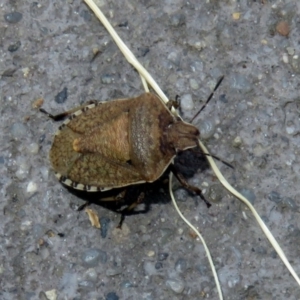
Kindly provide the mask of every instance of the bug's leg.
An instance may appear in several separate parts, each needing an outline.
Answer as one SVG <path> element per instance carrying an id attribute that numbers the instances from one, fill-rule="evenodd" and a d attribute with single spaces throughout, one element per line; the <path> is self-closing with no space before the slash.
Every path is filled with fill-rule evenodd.
<path id="1" fill-rule="evenodd" d="M 204 201 L 208 208 L 212 205 L 207 201 L 202 193 L 202 191 L 197 187 L 193 186 L 189 184 L 181 173 L 176 169 L 174 165 L 171 165 L 170 168 L 171 171 L 182 185 L 184 188 L 200 196 L 203 201 Z"/>
<path id="2" fill-rule="evenodd" d="M 178 98 L 180 98 L 176 96 L 176 100 L 169 100 L 166 104 L 167 107 L 170 111 L 173 106 L 176 110 L 179 106 L 179 103 Z"/>
<path id="3" fill-rule="evenodd" d="M 126 189 L 125 189 L 119 193 L 115 196 L 105 197 L 106 198 L 101 198 L 101 201 L 120 201 L 124 199 L 126 194 Z"/>
<path id="4" fill-rule="evenodd" d="M 141 192 L 138 197 L 137 200 L 130 205 L 124 208 L 121 212 L 121 218 L 119 223 L 117 227 L 121 229 L 123 223 L 125 219 L 125 216 L 129 213 L 136 207 L 143 202 L 145 197 L 145 193 L 143 192 Z"/>
<path id="5" fill-rule="evenodd" d="M 81 205 L 75 210 L 80 211 L 81 211 L 91 204 L 91 202 L 89 201 L 84 201 L 86 202 Z"/>
<path id="6" fill-rule="evenodd" d="M 39 111 L 47 115 L 47 116 L 55 121 L 59 121 L 62 120 L 73 113 L 81 109 L 82 109 L 88 105 L 93 104 L 97 102 L 96 100 L 92 100 L 80 106 L 76 107 L 72 109 L 56 115 L 52 115 L 42 108 L 39 109 Z"/>

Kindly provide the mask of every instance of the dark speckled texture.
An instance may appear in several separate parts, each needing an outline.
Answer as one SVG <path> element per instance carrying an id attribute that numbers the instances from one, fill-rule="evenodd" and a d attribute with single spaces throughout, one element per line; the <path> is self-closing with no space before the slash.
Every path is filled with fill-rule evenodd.
<path id="1" fill-rule="evenodd" d="M 1 193 L 0 210 L 0 299 L 50 299 L 217 299 L 215 286 L 202 245 L 178 217 L 168 198 L 164 183 L 148 187 L 147 198 L 146 212 L 126 217 L 122 230 L 116 229 L 120 216 L 101 205 L 92 204 L 92 208 L 98 212 L 100 220 L 105 220 L 105 232 L 91 226 L 86 213 L 71 208 L 83 203 L 77 195 L 68 191 L 57 181 L 50 167 L 48 156 L 53 135 L 59 126 L 31 106 L 39 97 L 44 99 L 43 108 L 55 114 L 93 99 L 104 101 L 111 99 L 137 96 L 143 92 L 139 76 L 125 60 L 105 30 L 82 1 L 3 1 L 0 7 L 0 109 L 1 113 L 0 174 Z M 224 81 L 211 102 L 194 123 L 208 139 L 204 141 L 212 153 L 233 164 L 234 170 L 220 165 L 227 179 L 245 194 L 251 196 L 255 206 L 299 273 L 299 234 L 300 230 L 299 207 L 300 140 L 299 103 L 300 70 L 299 1 L 278 1 L 185 1 L 181 0 L 149 1 L 113 1 L 99 0 L 103 10 L 126 43 L 150 72 L 168 96 L 173 99 L 180 95 L 180 111 L 185 120 L 190 120 L 206 99 L 221 75 L 225 75 Z M 248 210 L 225 191 L 215 187 L 217 181 L 211 170 L 199 166 L 200 171 L 193 174 L 188 172 L 190 184 L 196 185 L 207 194 L 213 185 L 214 198 L 219 200 L 208 210 L 199 198 L 185 192 L 175 183 L 180 206 L 185 216 L 200 229 L 211 250 L 221 282 L 225 299 L 300 299 L 300 289 L 276 255 Z M 290 29 L 288 36 L 277 34 L 276 25 L 281 21 L 287 21 Z M 7 21 L 7 13 L 20 12 L 22 17 Z M 55 100 L 66 89 L 63 101 Z M 212 133 L 206 134 L 205 128 L 212 128 Z M 58 297 L 49 297 L 53 289 Z"/>

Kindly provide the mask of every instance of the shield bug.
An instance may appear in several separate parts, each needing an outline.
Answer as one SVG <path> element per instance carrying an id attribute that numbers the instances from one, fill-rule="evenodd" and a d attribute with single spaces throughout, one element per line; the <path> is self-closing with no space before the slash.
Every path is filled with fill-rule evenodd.
<path id="1" fill-rule="evenodd" d="M 90 192 L 105 191 L 116 188 L 121 188 L 126 186 L 153 182 L 160 178 L 169 167 L 184 187 L 194 192 L 202 197 L 201 190 L 188 184 L 182 175 L 177 171 L 172 162 L 177 153 L 197 146 L 200 133 L 195 126 L 185 122 L 180 118 L 172 113 L 168 107 L 155 95 L 151 93 L 146 93 L 134 98 L 113 100 L 108 102 L 93 102 L 67 112 L 54 116 L 41 109 L 40 110 L 55 120 L 59 120 L 64 117 L 69 116 L 59 128 L 55 135 L 50 154 L 50 160 L 56 176 L 64 185 L 79 190 Z M 212 92 L 205 105 L 212 97 Z M 221 83 L 222 77 L 216 87 Z"/>

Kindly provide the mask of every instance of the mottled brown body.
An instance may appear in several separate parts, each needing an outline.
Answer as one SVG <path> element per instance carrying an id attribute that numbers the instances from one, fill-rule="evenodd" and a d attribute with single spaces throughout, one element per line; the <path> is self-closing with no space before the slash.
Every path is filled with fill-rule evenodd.
<path id="1" fill-rule="evenodd" d="M 72 114 L 60 127 L 55 136 L 50 155 L 50 159 L 57 176 L 61 182 L 76 189 L 91 191 L 106 190 L 146 182 L 152 182 L 158 179 L 170 164 L 176 153 L 196 146 L 199 133 L 198 129 L 192 125 L 184 122 L 179 118 L 173 115 L 155 94 L 147 93 L 135 98 L 114 100 L 107 102 L 101 102 L 88 105 Z"/>

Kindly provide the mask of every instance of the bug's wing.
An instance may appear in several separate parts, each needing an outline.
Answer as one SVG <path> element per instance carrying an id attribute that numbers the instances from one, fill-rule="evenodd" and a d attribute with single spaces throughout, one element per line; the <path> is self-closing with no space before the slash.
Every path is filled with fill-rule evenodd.
<path id="1" fill-rule="evenodd" d="M 93 186 L 98 188 L 101 190 L 125 186 L 133 184 L 145 182 L 141 178 L 140 174 L 130 164 L 113 161 L 108 159 L 100 154 L 95 153 L 91 153 L 82 155 L 74 162 L 68 173 L 66 177 L 70 180 L 77 183 L 88 186 Z"/>
<path id="2" fill-rule="evenodd" d="M 111 103 L 102 103 L 95 107 L 95 105 L 90 105 L 86 108 L 76 112 L 67 120 L 65 121 L 56 134 L 50 154 L 50 160 L 58 178 L 65 184 L 77 189 L 92 190 L 104 190 L 139 183 L 145 182 L 140 173 L 130 163 L 128 143 L 125 143 L 128 129 L 128 112 L 132 104 L 130 100 L 122 100 Z"/>

